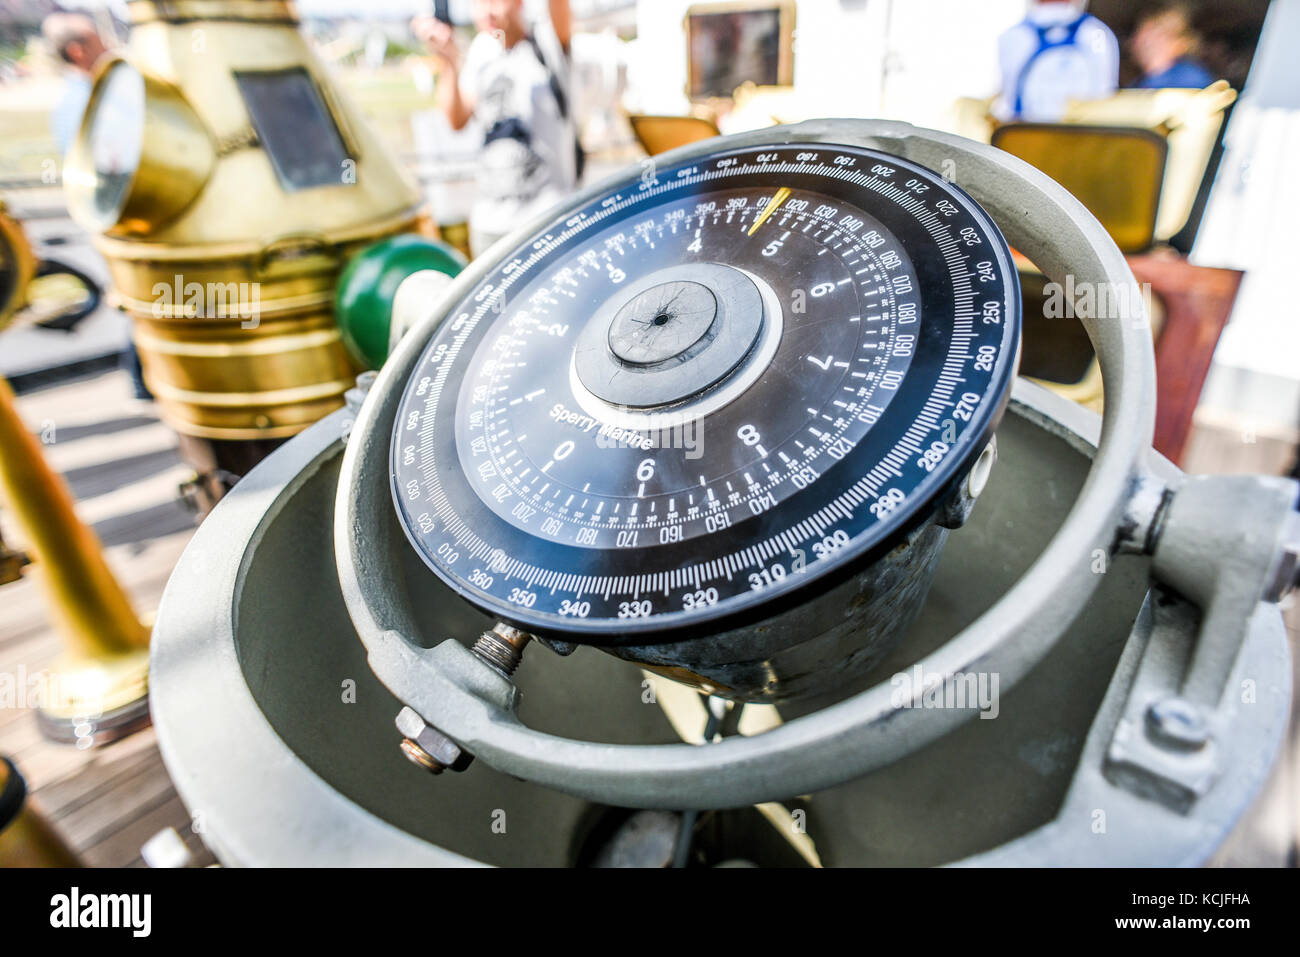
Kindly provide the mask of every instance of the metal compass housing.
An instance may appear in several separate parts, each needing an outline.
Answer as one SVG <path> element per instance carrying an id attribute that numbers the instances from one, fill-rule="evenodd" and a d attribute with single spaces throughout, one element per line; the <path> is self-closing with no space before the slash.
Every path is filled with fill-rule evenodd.
<path id="1" fill-rule="evenodd" d="M 1018 289 L 1007 245 L 995 225 L 961 189 L 921 166 L 871 149 L 823 142 L 730 147 L 615 182 L 501 255 L 431 337 L 400 399 L 391 446 L 392 491 L 409 542 L 438 576 L 476 606 L 563 649 L 590 643 L 718 694 L 746 700 L 774 700 L 826 690 L 867 669 L 901 638 L 924 599 L 947 528 L 959 526 L 988 473 L 992 434 L 1010 393 L 1020 330 Z"/>

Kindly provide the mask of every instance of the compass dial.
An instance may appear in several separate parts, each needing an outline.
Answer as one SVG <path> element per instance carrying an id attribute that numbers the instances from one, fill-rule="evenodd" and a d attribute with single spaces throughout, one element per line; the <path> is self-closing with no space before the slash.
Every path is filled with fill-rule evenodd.
<path id="1" fill-rule="evenodd" d="M 647 632 L 684 633 L 827 585 L 891 546 L 927 515 L 982 449 L 1006 402 L 1020 329 L 1016 286 L 1005 242 L 985 214 L 957 187 L 900 159 L 858 148 L 810 143 L 724 151 L 621 184 L 564 215 L 502 259 L 439 327 L 406 387 L 392 442 L 393 494 L 406 532 L 431 569 L 477 605 L 541 634 L 594 643 L 645 642 Z"/>

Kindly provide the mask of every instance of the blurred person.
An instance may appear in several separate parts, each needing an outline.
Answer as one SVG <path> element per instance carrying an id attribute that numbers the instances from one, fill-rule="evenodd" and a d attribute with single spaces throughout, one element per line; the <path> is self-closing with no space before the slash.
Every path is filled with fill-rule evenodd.
<path id="1" fill-rule="evenodd" d="M 52 132 L 61 154 L 66 154 L 74 139 L 91 92 L 91 80 L 96 64 L 108 51 L 93 20 L 85 14 L 58 12 L 46 17 L 42 24 L 43 37 L 53 52 L 67 65 L 62 94 L 50 117 Z"/>
<path id="2" fill-rule="evenodd" d="M 573 190 L 580 174 L 580 153 L 570 106 L 568 66 L 571 32 L 569 0 L 549 0 L 549 17 L 530 24 L 524 17 L 524 0 L 474 0 L 476 36 L 465 53 L 460 50 L 451 25 L 430 16 L 413 19 L 412 29 L 435 59 L 438 104 L 453 129 L 460 130 L 474 119 L 485 132 L 477 173 L 477 194 L 469 215 L 470 245 L 475 255 Z"/>
<path id="3" fill-rule="evenodd" d="M 1025 19 L 999 36 L 998 53 L 1003 90 L 993 106 L 994 116 L 1003 121 L 1059 122 L 1070 100 L 1102 99 L 1113 94 L 1118 87 L 1119 45 L 1113 33 L 1102 21 L 1086 12 L 1084 0 L 1038 0 L 1029 8 Z"/>
<path id="4" fill-rule="evenodd" d="M 1129 48 L 1144 74 L 1134 87 L 1148 89 L 1171 88 L 1188 88 L 1201 89 L 1213 83 L 1216 78 L 1195 58 L 1200 45 L 1200 37 L 1193 27 L 1190 9 L 1186 3 L 1164 3 L 1139 17 Z"/>

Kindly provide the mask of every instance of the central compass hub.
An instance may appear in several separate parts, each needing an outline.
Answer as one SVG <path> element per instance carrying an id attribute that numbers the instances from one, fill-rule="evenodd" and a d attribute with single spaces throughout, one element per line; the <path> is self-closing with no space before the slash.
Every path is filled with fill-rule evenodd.
<path id="1" fill-rule="evenodd" d="M 632 298 L 618 311 L 609 327 L 608 345 L 615 358 L 625 363 L 646 366 L 673 359 L 685 362 L 691 353 L 700 351 L 714 338 L 718 307 L 717 299 L 706 286 L 694 281 L 668 281 L 648 289 Z"/>
<path id="2" fill-rule="evenodd" d="M 659 270 L 616 292 L 598 308 L 577 340 L 574 363 L 578 379 L 592 395 L 614 406 L 641 408 L 671 405 L 689 400 L 713 387 L 738 368 L 749 355 L 763 330 L 765 319 L 764 299 L 754 281 L 743 271 L 717 263 L 675 266 Z"/>

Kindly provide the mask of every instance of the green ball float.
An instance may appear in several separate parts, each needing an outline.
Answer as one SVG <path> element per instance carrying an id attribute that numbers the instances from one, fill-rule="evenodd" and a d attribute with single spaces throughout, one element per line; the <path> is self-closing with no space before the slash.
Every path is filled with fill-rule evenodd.
<path id="1" fill-rule="evenodd" d="M 467 262 L 460 252 L 448 244 L 414 234 L 403 234 L 385 239 L 366 247 L 353 257 L 342 272 L 336 289 L 335 312 L 345 345 L 356 360 L 371 369 L 379 369 L 388 355 L 392 309 L 398 286 L 411 274 L 424 270 L 435 270 L 455 277 Z"/>

